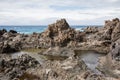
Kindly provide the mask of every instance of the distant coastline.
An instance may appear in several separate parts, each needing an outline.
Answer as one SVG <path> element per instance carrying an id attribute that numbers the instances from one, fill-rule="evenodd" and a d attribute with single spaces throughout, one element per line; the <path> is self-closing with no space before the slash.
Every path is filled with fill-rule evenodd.
<path id="1" fill-rule="evenodd" d="M 18 33 L 31 34 L 34 32 L 39 33 L 40 33 L 47 29 L 48 26 L 46 25 L 0 25 L 0 30 L 5 29 L 8 31 L 10 30 L 14 30 L 18 32 Z M 101 27 L 104 25 L 71 25 L 71 27 L 77 30 L 83 31 L 81 30 L 85 28 L 87 28 L 85 27 L 92 26 Z"/>

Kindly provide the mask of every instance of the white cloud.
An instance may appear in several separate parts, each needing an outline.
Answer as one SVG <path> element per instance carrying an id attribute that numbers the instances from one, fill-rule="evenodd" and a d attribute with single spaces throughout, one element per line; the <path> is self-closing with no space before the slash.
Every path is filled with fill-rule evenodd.
<path id="1" fill-rule="evenodd" d="M 34 25 L 47 25 L 52 21 L 56 19 L 62 18 L 66 18 L 70 23 L 71 24 L 102 24 L 103 20 L 106 19 L 117 17 L 120 18 L 120 7 L 119 5 L 120 1 L 118 0 L 104 0 L 106 1 L 100 0 L 89 0 L 91 1 L 85 0 L 51 0 L 47 1 L 43 0 L 7 0 L 0 0 L 0 25 L 5 25 L 3 24 L 10 25 L 25 25 L 29 24 Z M 95 22 L 95 21 L 99 21 L 100 22 Z"/>

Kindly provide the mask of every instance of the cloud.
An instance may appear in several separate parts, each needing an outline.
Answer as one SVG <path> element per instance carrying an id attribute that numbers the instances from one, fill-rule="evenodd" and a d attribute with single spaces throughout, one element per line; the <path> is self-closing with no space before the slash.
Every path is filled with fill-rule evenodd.
<path id="1" fill-rule="evenodd" d="M 28 0 L 0 0 L 0 25 L 47 25 L 53 21 L 54 20 L 62 18 L 66 18 L 71 25 L 79 24 L 83 25 L 84 24 L 103 24 L 104 19 L 109 19 L 117 17 L 120 18 L 120 4 L 119 6 L 120 0 L 88 0 L 90 1 L 86 0 Z M 95 22 L 98 21 L 100 22 Z"/>

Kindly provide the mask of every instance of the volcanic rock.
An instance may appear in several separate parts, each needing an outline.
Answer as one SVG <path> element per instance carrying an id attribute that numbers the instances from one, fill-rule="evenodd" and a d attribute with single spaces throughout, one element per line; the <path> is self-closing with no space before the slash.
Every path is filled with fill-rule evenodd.
<path id="1" fill-rule="evenodd" d="M 6 32 L 8 31 L 5 29 L 1 30 L 0 31 L 0 35 L 2 35 Z"/>
<path id="2" fill-rule="evenodd" d="M 0 65 L 0 70 L 2 70 L 2 72 L 4 75 L 5 76 L 9 77 L 9 80 L 13 80 L 13 79 L 21 77 L 26 71 L 27 69 L 35 67 L 40 64 L 37 62 L 39 61 L 37 61 L 33 58 L 25 54 L 25 55 L 20 56 L 19 58 L 15 59 L 6 60 L 3 58 L 0 62 L 2 65 Z M 1 80 L 1 76 L 0 78 Z"/>
<path id="3" fill-rule="evenodd" d="M 10 30 L 9 32 L 15 34 L 13 33 L 17 33 L 18 32 L 14 30 Z"/>
<path id="4" fill-rule="evenodd" d="M 113 59 L 118 60 L 120 61 L 120 45 L 116 43 L 115 42 L 112 46 L 112 49 L 110 53 L 111 54 Z"/>
<path id="5" fill-rule="evenodd" d="M 87 33 L 94 33 L 98 32 L 98 27 L 94 27 L 90 26 L 91 27 L 87 27 L 84 31 Z"/>
<path id="6" fill-rule="evenodd" d="M 1 42 L 0 45 L 0 52 L 3 53 L 13 53 L 18 51 L 21 50 L 21 43 L 19 42 L 12 42 L 14 41 L 9 42 L 5 41 L 6 42 Z"/>
<path id="7" fill-rule="evenodd" d="M 57 22 L 50 25 L 49 26 L 47 30 L 43 33 L 42 34 L 43 37 L 47 37 L 51 38 L 50 42 L 52 46 L 67 46 L 67 44 L 71 41 L 78 41 L 82 40 L 82 37 L 79 32 L 76 31 L 70 27 L 65 19 L 60 19 L 62 20 L 55 21 Z"/>
<path id="8" fill-rule="evenodd" d="M 120 38 L 120 22 L 118 22 L 117 21 L 116 26 L 113 31 L 112 36 L 112 40 L 114 41 Z"/>

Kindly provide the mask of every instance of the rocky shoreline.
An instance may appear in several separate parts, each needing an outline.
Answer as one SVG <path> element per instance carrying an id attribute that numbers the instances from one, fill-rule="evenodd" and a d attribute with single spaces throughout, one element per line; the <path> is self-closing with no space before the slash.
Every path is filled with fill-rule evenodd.
<path id="1" fill-rule="evenodd" d="M 41 33 L 25 34 L 20 34 L 13 30 L 8 31 L 4 29 L 0 31 L 0 80 L 112 80 L 119 80 L 120 78 L 120 26 L 120 22 L 118 18 L 114 18 L 116 19 L 104 21 L 106 22 L 105 23 L 103 27 L 88 27 L 81 32 L 82 31 L 77 31 L 69 26 L 69 25 L 65 19 L 57 20 L 55 23 L 48 25 L 48 29 Z M 102 54 L 106 54 L 106 56 L 100 57 L 99 62 L 99 64 L 97 68 L 103 74 L 97 74 L 90 70 L 84 62 L 84 61 L 75 57 L 75 50 L 92 50 L 98 52 Z M 11 57 L 11 54 L 28 49 L 36 49 L 40 50 L 37 54 L 38 55 L 48 56 L 49 57 L 43 59 L 43 63 L 38 63 L 40 62 L 28 54 L 25 54 L 15 59 Z"/>

